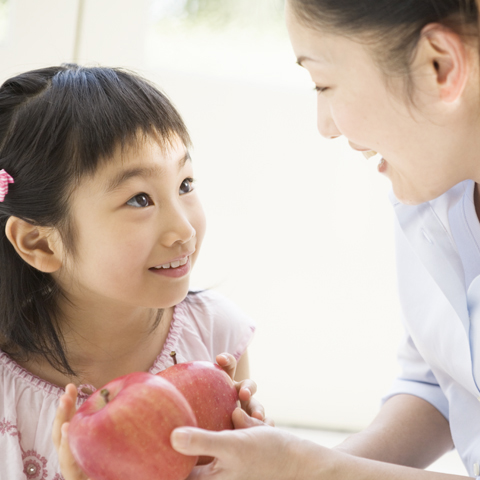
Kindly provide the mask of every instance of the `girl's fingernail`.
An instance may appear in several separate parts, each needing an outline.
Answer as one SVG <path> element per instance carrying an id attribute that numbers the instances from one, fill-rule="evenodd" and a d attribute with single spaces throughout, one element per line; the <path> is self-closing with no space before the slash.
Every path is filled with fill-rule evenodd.
<path id="1" fill-rule="evenodd" d="M 171 442 L 173 447 L 177 450 L 180 450 L 185 449 L 189 446 L 191 436 L 189 432 L 185 430 L 179 429 L 175 429 L 177 430 L 174 430 L 171 436 Z"/>
<path id="2" fill-rule="evenodd" d="M 221 354 L 221 355 L 218 356 L 220 357 L 227 361 L 228 363 L 229 359 L 226 355 Z"/>
<path id="3" fill-rule="evenodd" d="M 249 388 L 247 387 L 246 386 L 243 390 L 247 391 L 250 396 L 252 396 L 252 394 Z"/>

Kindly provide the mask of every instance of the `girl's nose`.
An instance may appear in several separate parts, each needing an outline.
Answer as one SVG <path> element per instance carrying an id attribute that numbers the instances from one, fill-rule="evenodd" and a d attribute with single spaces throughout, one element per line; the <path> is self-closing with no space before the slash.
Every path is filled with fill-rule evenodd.
<path id="1" fill-rule="evenodd" d="M 161 239 L 162 243 L 166 246 L 169 247 L 176 243 L 184 244 L 189 242 L 196 235 L 196 231 L 185 214 L 185 213 L 177 211 L 172 211 L 168 218 L 164 218 L 162 222 L 164 226 Z"/>

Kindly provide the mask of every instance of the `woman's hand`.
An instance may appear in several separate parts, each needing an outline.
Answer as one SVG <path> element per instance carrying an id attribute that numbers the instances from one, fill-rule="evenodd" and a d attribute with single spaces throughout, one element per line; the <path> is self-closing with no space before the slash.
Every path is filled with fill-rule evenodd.
<path id="1" fill-rule="evenodd" d="M 77 388 L 72 384 L 68 384 L 65 390 L 65 394 L 60 398 L 59 405 L 53 425 L 52 438 L 55 447 L 59 458 L 60 469 L 65 480 L 88 480 L 87 476 L 83 473 L 76 463 L 70 450 L 68 442 L 68 429 L 69 423 L 73 416 L 76 410 Z"/>
<path id="2" fill-rule="evenodd" d="M 253 396 L 257 390 L 257 385 L 253 380 L 247 379 L 239 381 L 235 381 L 235 376 L 237 369 L 237 363 L 234 356 L 228 353 L 223 353 L 216 356 L 216 361 L 222 368 L 233 380 L 238 393 L 242 408 L 249 416 L 262 421 L 271 426 L 275 426 L 273 420 L 266 418 L 264 408 L 257 399 L 253 398 Z M 251 425 L 246 423 L 242 423 L 242 419 L 239 418 L 239 428 L 245 428 Z"/>
<path id="3" fill-rule="evenodd" d="M 238 407 L 232 416 L 236 430 L 226 430 L 218 432 L 183 427 L 173 431 L 171 437 L 172 446 L 181 453 L 188 455 L 203 455 L 215 457 L 213 462 L 204 466 L 195 467 L 187 480 L 242 480 L 246 479 L 253 480 L 287 480 L 313 478 L 330 478 L 326 469 L 331 462 L 326 461 L 319 467 L 323 447 L 301 439 L 279 429 L 273 428 L 258 420 L 249 416 Z M 241 428 L 245 424 L 254 428 Z"/>

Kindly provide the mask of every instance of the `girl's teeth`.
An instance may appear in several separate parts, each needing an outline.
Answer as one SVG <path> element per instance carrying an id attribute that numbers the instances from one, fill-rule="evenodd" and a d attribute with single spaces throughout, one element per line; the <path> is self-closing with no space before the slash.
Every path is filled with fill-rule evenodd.
<path id="1" fill-rule="evenodd" d="M 183 259 L 172 262 L 155 267 L 154 268 L 158 269 L 162 268 L 164 269 L 173 268 L 177 268 L 186 264 L 188 260 L 188 257 L 183 258 Z"/>

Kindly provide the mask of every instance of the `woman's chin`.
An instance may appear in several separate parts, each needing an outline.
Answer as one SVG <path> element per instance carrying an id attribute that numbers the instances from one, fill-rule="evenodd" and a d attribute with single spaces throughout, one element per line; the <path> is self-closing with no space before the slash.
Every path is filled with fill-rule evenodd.
<path id="1" fill-rule="evenodd" d="M 410 189 L 406 188 L 397 188 L 393 183 L 393 192 L 397 200 L 401 203 L 405 205 L 413 206 L 421 204 L 435 199 L 442 195 L 447 190 L 434 191 L 426 192 L 426 191 Z"/>

